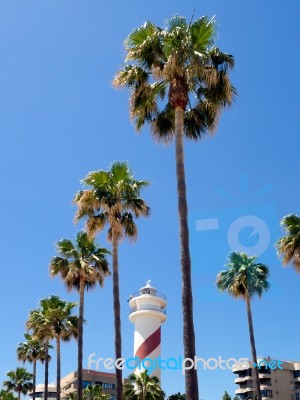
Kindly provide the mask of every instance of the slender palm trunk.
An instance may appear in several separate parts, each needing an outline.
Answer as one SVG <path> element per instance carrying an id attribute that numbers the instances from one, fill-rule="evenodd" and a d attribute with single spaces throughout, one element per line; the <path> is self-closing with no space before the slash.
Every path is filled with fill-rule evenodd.
<path id="1" fill-rule="evenodd" d="M 247 309 L 247 313 L 249 329 L 250 340 L 252 356 L 253 363 L 256 365 L 253 370 L 254 370 L 254 377 L 255 389 L 257 396 L 257 400 L 262 400 L 261 395 L 259 378 L 259 374 L 257 364 L 257 358 L 255 342 L 254 335 L 253 323 L 252 318 L 251 305 L 249 296 L 248 293 L 245 297 L 246 305 Z"/>
<path id="2" fill-rule="evenodd" d="M 83 354 L 83 327 L 84 305 L 84 294 L 85 284 L 83 279 L 81 277 L 80 281 L 79 294 L 80 299 L 79 310 L 78 332 L 78 373 L 77 371 L 78 379 L 78 385 L 77 390 L 78 400 L 82 400 L 82 384 L 83 378 L 82 374 Z"/>
<path id="3" fill-rule="evenodd" d="M 49 370 L 49 349 L 48 344 L 49 346 L 49 342 L 50 341 L 46 340 L 45 345 L 45 393 L 45 400 L 48 400 L 48 388 Z"/>
<path id="4" fill-rule="evenodd" d="M 36 379 L 36 361 L 37 361 L 34 357 L 33 362 L 33 384 L 32 399 L 35 400 L 36 395 L 35 395 Z"/>
<path id="5" fill-rule="evenodd" d="M 118 239 L 113 228 L 112 237 L 112 246 L 113 276 L 113 290 L 114 312 L 114 318 L 115 340 L 115 354 L 116 360 L 121 358 L 121 350 L 122 346 L 121 333 L 120 305 L 119 290 L 119 283 L 118 260 Z M 122 384 L 122 370 L 117 368 L 115 369 L 116 376 L 116 400 L 122 400 L 123 395 Z"/>
<path id="6" fill-rule="evenodd" d="M 188 212 L 186 193 L 185 173 L 184 162 L 183 129 L 183 124 L 184 110 L 180 107 L 175 107 L 175 135 L 176 157 L 176 171 L 177 179 L 178 205 L 180 232 L 181 262 L 182 284 L 183 329 L 184 357 L 194 361 L 196 355 L 195 344 L 195 337 L 193 317 L 193 302 L 191 276 L 191 263 L 189 245 Z M 198 391 L 197 371 L 194 367 L 185 371 L 186 400 L 198 400 L 199 396 Z"/>
<path id="7" fill-rule="evenodd" d="M 22 391 L 18 390 L 18 400 L 22 399 L 21 398 L 21 392 Z"/>
<path id="8" fill-rule="evenodd" d="M 57 362 L 57 400 L 60 400 L 61 388 L 60 379 L 61 381 L 61 352 L 60 343 L 60 339 L 61 338 L 57 337 L 56 340 Z"/>

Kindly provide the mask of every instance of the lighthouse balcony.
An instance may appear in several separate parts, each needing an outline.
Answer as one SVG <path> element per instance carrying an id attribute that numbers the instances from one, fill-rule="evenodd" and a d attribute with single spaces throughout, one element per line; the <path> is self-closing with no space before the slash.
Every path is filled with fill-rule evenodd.
<path id="1" fill-rule="evenodd" d="M 157 305 L 158 306 L 151 304 L 140 304 L 138 305 L 130 308 L 130 314 L 135 313 L 133 312 L 144 311 L 156 311 L 161 313 L 166 314 L 166 309 L 161 307 Z"/>

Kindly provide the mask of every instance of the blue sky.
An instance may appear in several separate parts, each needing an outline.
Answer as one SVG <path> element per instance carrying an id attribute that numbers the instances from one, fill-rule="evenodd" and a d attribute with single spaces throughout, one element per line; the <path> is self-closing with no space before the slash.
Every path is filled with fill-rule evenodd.
<path id="1" fill-rule="evenodd" d="M 182 330 L 178 230 L 174 153 L 173 143 L 166 147 L 153 141 L 147 126 L 138 136 L 128 117 L 128 92 L 113 90 L 111 80 L 124 59 L 123 39 L 147 19 L 161 25 L 174 14 L 188 16 L 216 15 L 218 25 L 218 47 L 235 56 L 236 66 L 231 78 L 239 93 L 236 104 L 222 115 L 217 134 L 198 143 L 186 143 L 186 164 L 192 252 L 197 353 L 199 357 L 247 358 L 250 354 L 245 305 L 217 292 L 214 282 L 216 274 L 223 266 L 230 249 L 227 237 L 232 223 L 242 216 L 254 216 L 265 222 L 270 236 L 260 260 L 270 266 L 272 290 L 261 299 L 252 303 L 258 354 L 279 359 L 300 359 L 298 340 L 299 324 L 295 307 L 300 280 L 292 269 L 283 269 L 276 257 L 273 242 L 280 236 L 279 221 L 286 213 L 299 213 L 298 124 L 298 69 L 299 3 L 295 0 L 273 2 L 220 0 L 182 2 L 177 0 L 161 2 L 78 0 L 10 0 L 0 2 L 0 63 L 1 201 L 2 219 L 1 259 L 2 271 L 0 297 L 1 310 L 0 381 L 5 380 L 5 372 L 17 366 L 15 350 L 22 337 L 27 316 L 41 298 L 57 293 L 68 300 L 77 300 L 77 293 L 68 294 L 59 279 L 50 280 L 48 264 L 55 251 L 54 243 L 63 237 L 74 238 L 77 228 L 72 222 L 75 210 L 72 204 L 73 195 L 81 187 L 79 181 L 90 171 L 105 168 L 114 160 L 127 160 L 137 178 L 151 180 L 151 187 L 143 192 L 152 210 L 151 218 L 139 221 L 139 240 L 134 244 L 122 243 L 120 251 L 120 269 L 124 357 L 131 357 L 133 350 L 133 327 L 128 320 L 128 297 L 149 279 L 168 298 L 168 319 L 163 327 L 162 357 L 175 357 L 182 354 Z M 84 360 L 91 352 L 103 357 L 113 357 L 112 281 L 108 278 L 103 289 L 87 293 Z M 229 371 L 206 371 L 199 369 L 199 382 L 202 400 L 219 400 L 225 390 L 234 394 L 233 374 Z M 161 384 L 168 394 L 185 390 L 181 371 L 164 371 Z M 62 374 L 76 369 L 76 345 L 70 344 L 62 348 Z M 237 240 L 250 248 L 261 238 L 245 226 Z M 219 229 L 196 231 L 196 220 L 218 219 Z M 50 381 L 55 381 L 55 356 L 50 369 Z M 104 235 L 99 235 L 99 242 L 109 247 Z M 43 370 L 39 367 L 38 381 L 43 381 Z"/>

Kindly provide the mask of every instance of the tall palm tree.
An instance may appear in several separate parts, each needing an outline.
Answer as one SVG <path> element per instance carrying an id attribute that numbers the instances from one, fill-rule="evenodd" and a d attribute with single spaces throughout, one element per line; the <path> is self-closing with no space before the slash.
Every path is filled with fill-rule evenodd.
<path id="1" fill-rule="evenodd" d="M 254 365 L 254 381 L 256 388 L 257 400 L 261 400 L 261 397 L 256 349 L 254 335 L 251 306 L 251 300 L 255 295 L 262 296 L 263 292 L 268 290 L 270 286 L 268 280 L 269 274 L 269 270 L 267 266 L 260 263 L 256 263 L 257 257 L 250 257 L 244 253 L 232 252 L 229 256 L 227 265 L 227 270 L 220 272 L 217 277 L 217 286 L 220 291 L 225 291 L 235 298 L 241 298 L 245 300 L 247 312 L 252 358 Z"/>
<path id="2" fill-rule="evenodd" d="M 57 376 L 57 400 L 60 400 L 60 396 L 61 388 L 60 390 L 61 372 L 61 340 L 65 342 L 69 342 L 73 338 L 77 339 L 78 335 L 78 318 L 76 315 L 72 315 L 73 310 L 77 305 L 77 303 L 67 301 L 63 300 L 58 296 L 53 295 L 45 299 L 41 300 L 41 305 L 46 311 L 46 317 L 48 321 L 51 332 L 51 336 L 55 339 L 56 343 Z"/>
<path id="3" fill-rule="evenodd" d="M 44 343 L 45 359 L 45 378 L 44 382 L 45 388 L 45 398 L 48 399 L 48 392 L 49 370 L 49 362 L 51 358 L 49 354 L 49 349 L 54 347 L 49 343 L 52 338 L 53 340 L 53 332 L 48 320 L 47 311 L 48 305 L 44 298 L 39 303 L 39 308 L 34 310 L 30 311 L 28 319 L 26 323 L 26 328 L 32 332 L 32 336 L 37 340 Z"/>
<path id="4" fill-rule="evenodd" d="M 212 133 L 216 130 L 218 119 L 222 109 L 231 105 L 236 92 L 229 80 L 228 72 L 235 64 L 232 56 L 221 52 L 214 44 L 215 34 L 215 20 L 204 17 L 189 23 L 182 17 L 176 16 L 168 21 L 167 26 L 163 29 L 148 22 L 131 33 L 125 42 L 127 54 L 127 63 L 114 79 L 114 86 L 119 87 L 128 87 L 131 92 L 130 102 L 132 115 L 138 132 L 146 122 L 150 123 L 155 139 L 166 142 L 175 138 L 176 168 L 180 233 L 182 288 L 183 330 L 184 354 L 185 358 L 193 359 L 196 355 L 193 315 L 193 302 L 191 276 L 191 263 L 189 245 L 188 212 L 187 202 L 184 157 L 184 137 L 195 141 L 200 139 L 208 132 Z M 194 367 L 185 371 L 186 395 L 188 400 L 198 400 L 198 389 L 197 372 Z"/>
<path id="5" fill-rule="evenodd" d="M 26 370 L 25 368 L 19 367 L 15 369 L 17 370 L 12 370 L 7 373 L 7 375 L 8 379 L 3 382 L 3 386 L 9 391 L 13 391 L 17 393 L 18 395 L 18 400 L 20 400 L 21 396 L 21 393 L 25 395 L 31 390 L 32 390 L 33 386 L 32 381 L 33 375 Z"/>
<path id="6" fill-rule="evenodd" d="M 115 356 L 117 360 L 122 357 L 121 332 L 120 306 L 119 293 L 119 272 L 118 251 L 119 243 L 124 236 L 130 239 L 131 241 L 137 239 L 137 227 L 134 221 L 134 217 L 148 216 L 150 210 L 145 201 L 140 196 L 140 191 L 150 183 L 142 180 L 136 180 L 126 162 L 114 162 L 109 171 L 90 172 L 83 181 L 89 188 L 89 189 L 78 192 L 74 200 L 78 207 L 75 218 L 76 222 L 83 218 L 87 218 L 86 229 L 89 236 L 94 237 L 96 233 L 104 229 L 106 223 L 109 227 L 108 232 L 108 239 L 112 244 L 113 284 L 114 314 L 115 340 Z M 122 369 L 116 369 L 116 400 L 122 400 Z"/>
<path id="7" fill-rule="evenodd" d="M 300 273 L 300 217 L 294 214 L 291 214 L 284 217 L 281 222 L 281 226 L 285 229 L 286 236 L 284 236 L 278 240 L 276 244 L 278 252 L 282 257 L 283 264 L 286 265 L 291 262 L 296 271 Z"/>
<path id="8" fill-rule="evenodd" d="M 17 348 L 17 356 L 18 360 L 24 362 L 22 363 L 28 362 L 33 364 L 33 386 L 32 399 L 35 400 L 36 375 L 36 367 L 37 361 L 45 362 L 45 347 L 44 343 L 38 340 L 31 335 L 25 332 L 24 336 L 26 340 L 25 342 L 19 344 Z"/>
<path id="9" fill-rule="evenodd" d="M 155 376 L 148 376 L 147 371 L 143 371 L 139 374 L 132 373 L 128 376 L 129 382 L 125 384 L 123 388 L 124 392 L 124 400 L 162 400 L 165 398 L 165 394 L 159 385 L 159 379 Z"/>
<path id="10" fill-rule="evenodd" d="M 83 352 L 83 334 L 84 312 L 84 297 L 85 289 L 89 290 L 93 288 L 98 284 L 102 287 L 105 278 L 109 273 L 108 263 L 106 257 L 110 252 L 106 249 L 99 246 L 93 240 L 89 238 L 86 232 L 78 232 L 74 244 L 71 240 L 65 239 L 60 240 L 57 244 L 57 251 L 59 255 L 52 258 L 50 265 L 50 272 L 53 277 L 59 275 L 64 282 L 68 290 L 76 289 L 79 293 L 79 308 L 78 331 L 78 400 L 82 400 L 82 374 Z"/>

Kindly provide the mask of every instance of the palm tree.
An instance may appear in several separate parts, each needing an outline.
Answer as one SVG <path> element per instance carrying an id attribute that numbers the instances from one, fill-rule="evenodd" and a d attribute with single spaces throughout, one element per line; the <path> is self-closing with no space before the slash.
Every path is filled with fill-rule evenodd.
<path id="1" fill-rule="evenodd" d="M 167 26 L 163 29 L 149 22 L 130 33 L 125 43 L 127 54 L 127 65 L 115 76 L 114 83 L 116 87 L 128 87 L 131 92 L 130 102 L 131 106 L 131 115 L 134 119 L 138 132 L 146 122 L 150 123 L 155 139 L 167 142 L 175 138 L 176 166 L 180 236 L 182 285 L 183 329 L 184 353 L 185 358 L 192 359 L 196 356 L 191 275 L 191 265 L 189 245 L 188 212 L 186 192 L 184 157 L 184 137 L 195 141 L 200 139 L 208 132 L 212 133 L 216 130 L 218 119 L 222 109 L 231 105 L 236 92 L 229 80 L 228 70 L 234 66 L 234 60 L 232 56 L 221 52 L 214 44 L 215 34 L 215 20 L 204 17 L 189 23 L 182 17 L 176 16 L 169 20 Z M 185 371 L 186 396 L 188 400 L 198 400 L 198 389 L 197 372 L 194 367 Z"/>
<path id="2" fill-rule="evenodd" d="M 123 388 L 124 392 L 124 400 L 162 400 L 165 398 L 165 394 L 159 385 L 159 379 L 155 376 L 149 376 L 146 370 L 138 374 L 133 373 L 128 376 L 129 383 L 124 384 Z"/>
<path id="3" fill-rule="evenodd" d="M 101 386 L 97 384 L 96 385 L 92 384 L 94 385 L 88 385 L 83 391 L 83 400 L 107 400 L 111 398 L 111 395 L 107 394 L 103 392 L 102 386 Z M 69 394 L 66 397 L 67 400 L 78 400 L 77 392 L 73 392 Z"/>
<path id="4" fill-rule="evenodd" d="M 66 395 L 66 400 L 78 400 L 78 398 L 77 391 L 73 391 L 75 392 L 72 392 Z M 84 389 L 83 392 L 84 394 Z"/>
<path id="5" fill-rule="evenodd" d="M 63 300 L 58 296 L 53 295 L 45 299 L 41 300 L 41 305 L 46 311 L 46 317 L 48 321 L 51 332 L 51 336 L 56 340 L 56 349 L 57 371 L 57 400 L 60 400 L 60 396 L 61 388 L 60 390 L 61 372 L 61 339 L 65 342 L 69 342 L 73 338 L 77 339 L 78 335 L 78 317 L 72 314 L 73 309 L 77 306 L 77 303 L 67 301 Z"/>
<path id="6" fill-rule="evenodd" d="M 2 389 L 0 391 L 0 400 L 17 400 L 17 397 L 14 396 L 13 393 L 12 393 L 6 390 Z"/>
<path id="7" fill-rule="evenodd" d="M 294 214 L 291 214 L 284 217 L 281 222 L 281 226 L 285 229 L 286 235 L 279 239 L 276 244 L 278 252 L 282 257 L 283 264 L 286 265 L 292 261 L 293 266 L 297 272 L 300 272 L 300 217 Z"/>
<path id="8" fill-rule="evenodd" d="M 168 397 L 168 400 L 186 400 L 186 396 L 185 394 L 181 394 L 179 391 L 177 394 L 174 394 Z"/>
<path id="9" fill-rule="evenodd" d="M 3 385 L 8 391 L 12 391 L 17 392 L 18 396 L 18 400 L 20 400 L 21 396 L 21 393 L 25 395 L 29 392 L 28 391 L 32 390 L 33 386 L 32 381 L 33 375 L 26 370 L 25 368 L 19 367 L 15 369 L 17 370 L 12 370 L 7 373 L 7 377 L 10 379 L 3 381 Z"/>
<path id="10" fill-rule="evenodd" d="M 99 385 L 89 385 L 84 389 L 83 394 L 83 399 L 86 400 L 107 400 L 111 398 L 111 395 L 104 393 L 102 387 Z"/>
<path id="11" fill-rule="evenodd" d="M 94 288 L 98 283 L 102 288 L 104 279 L 109 274 L 108 263 L 106 257 L 110 252 L 106 249 L 99 246 L 93 240 L 89 238 L 86 232 L 78 232 L 74 244 L 71 240 L 65 239 L 60 240 L 57 244 L 57 251 L 59 255 L 52 258 L 50 265 L 50 272 L 53 277 L 59 275 L 70 292 L 74 287 L 79 293 L 79 308 L 78 331 L 78 400 L 82 400 L 82 374 L 83 352 L 83 334 L 84 312 L 84 293 L 86 288 L 88 290 Z"/>
<path id="12" fill-rule="evenodd" d="M 119 360 L 122 356 L 121 333 L 120 305 L 119 294 L 119 274 L 118 251 L 119 242 L 125 237 L 129 238 L 131 241 L 137 239 L 137 227 L 134 221 L 134 217 L 148 216 L 150 209 L 142 198 L 140 198 L 140 193 L 143 188 L 150 184 L 146 181 L 134 179 L 133 175 L 126 162 L 114 162 L 109 171 L 104 171 L 92 172 L 82 181 L 91 188 L 78 192 L 74 200 L 78 207 L 75 220 L 78 221 L 82 218 L 87 218 L 86 227 L 87 232 L 90 237 L 94 237 L 96 233 L 104 229 L 105 225 L 109 224 L 108 235 L 108 239 L 112 244 L 113 284 L 114 314 L 115 340 L 115 358 Z M 116 369 L 116 400 L 122 400 L 122 369 Z"/>
<path id="13" fill-rule="evenodd" d="M 36 373 L 36 365 L 37 361 L 45 362 L 45 347 L 44 343 L 38 340 L 31 335 L 25 332 L 24 336 L 26 340 L 25 342 L 19 344 L 17 348 L 17 356 L 18 360 L 24 362 L 22 363 L 28 362 L 33 364 L 33 386 L 32 399 L 35 400 Z"/>
<path id="14" fill-rule="evenodd" d="M 53 340 L 53 332 L 51 328 L 47 314 L 47 309 L 48 305 L 44 298 L 39 303 L 40 307 L 34 310 L 30 311 L 28 319 L 26 323 L 26 328 L 32 331 L 32 335 L 35 339 L 44 343 L 45 359 L 45 379 L 44 383 L 45 387 L 45 399 L 49 398 L 48 397 L 48 391 L 49 369 L 49 362 L 51 358 L 49 354 L 49 349 L 54 347 L 49 343 L 52 338 Z"/>
<path id="15" fill-rule="evenodd" d="M 255 295 L 262 296 L 263 292 L 268 290 L 270 285 L 268 281 L 269 271 L 268 267 L 265 265 L 260 263 L 256 263 L 257 257 L 250 257 L 244 253 L 232 252 L 229 256 L 227 265 L 227 270 L 220 272 L 217 277 L 217 286 L 220 291 L 226 291 L 235 298 L 241 298 L 245 300 L 246 304 L 249 329 L 251 349 L 254 366 L 254 381 L 256 388 L 257 400 L 261 400 L 261 396 L 258 370 L 257 363 L 257 359 L 252 318 L 251 305 L 251 300 Z"/>
<path id="16" fill-rule="evenodd" d="M 222 398 L 222 400 L 231 400 L 231 397 L 227 392 L 226 390 Z"/>

